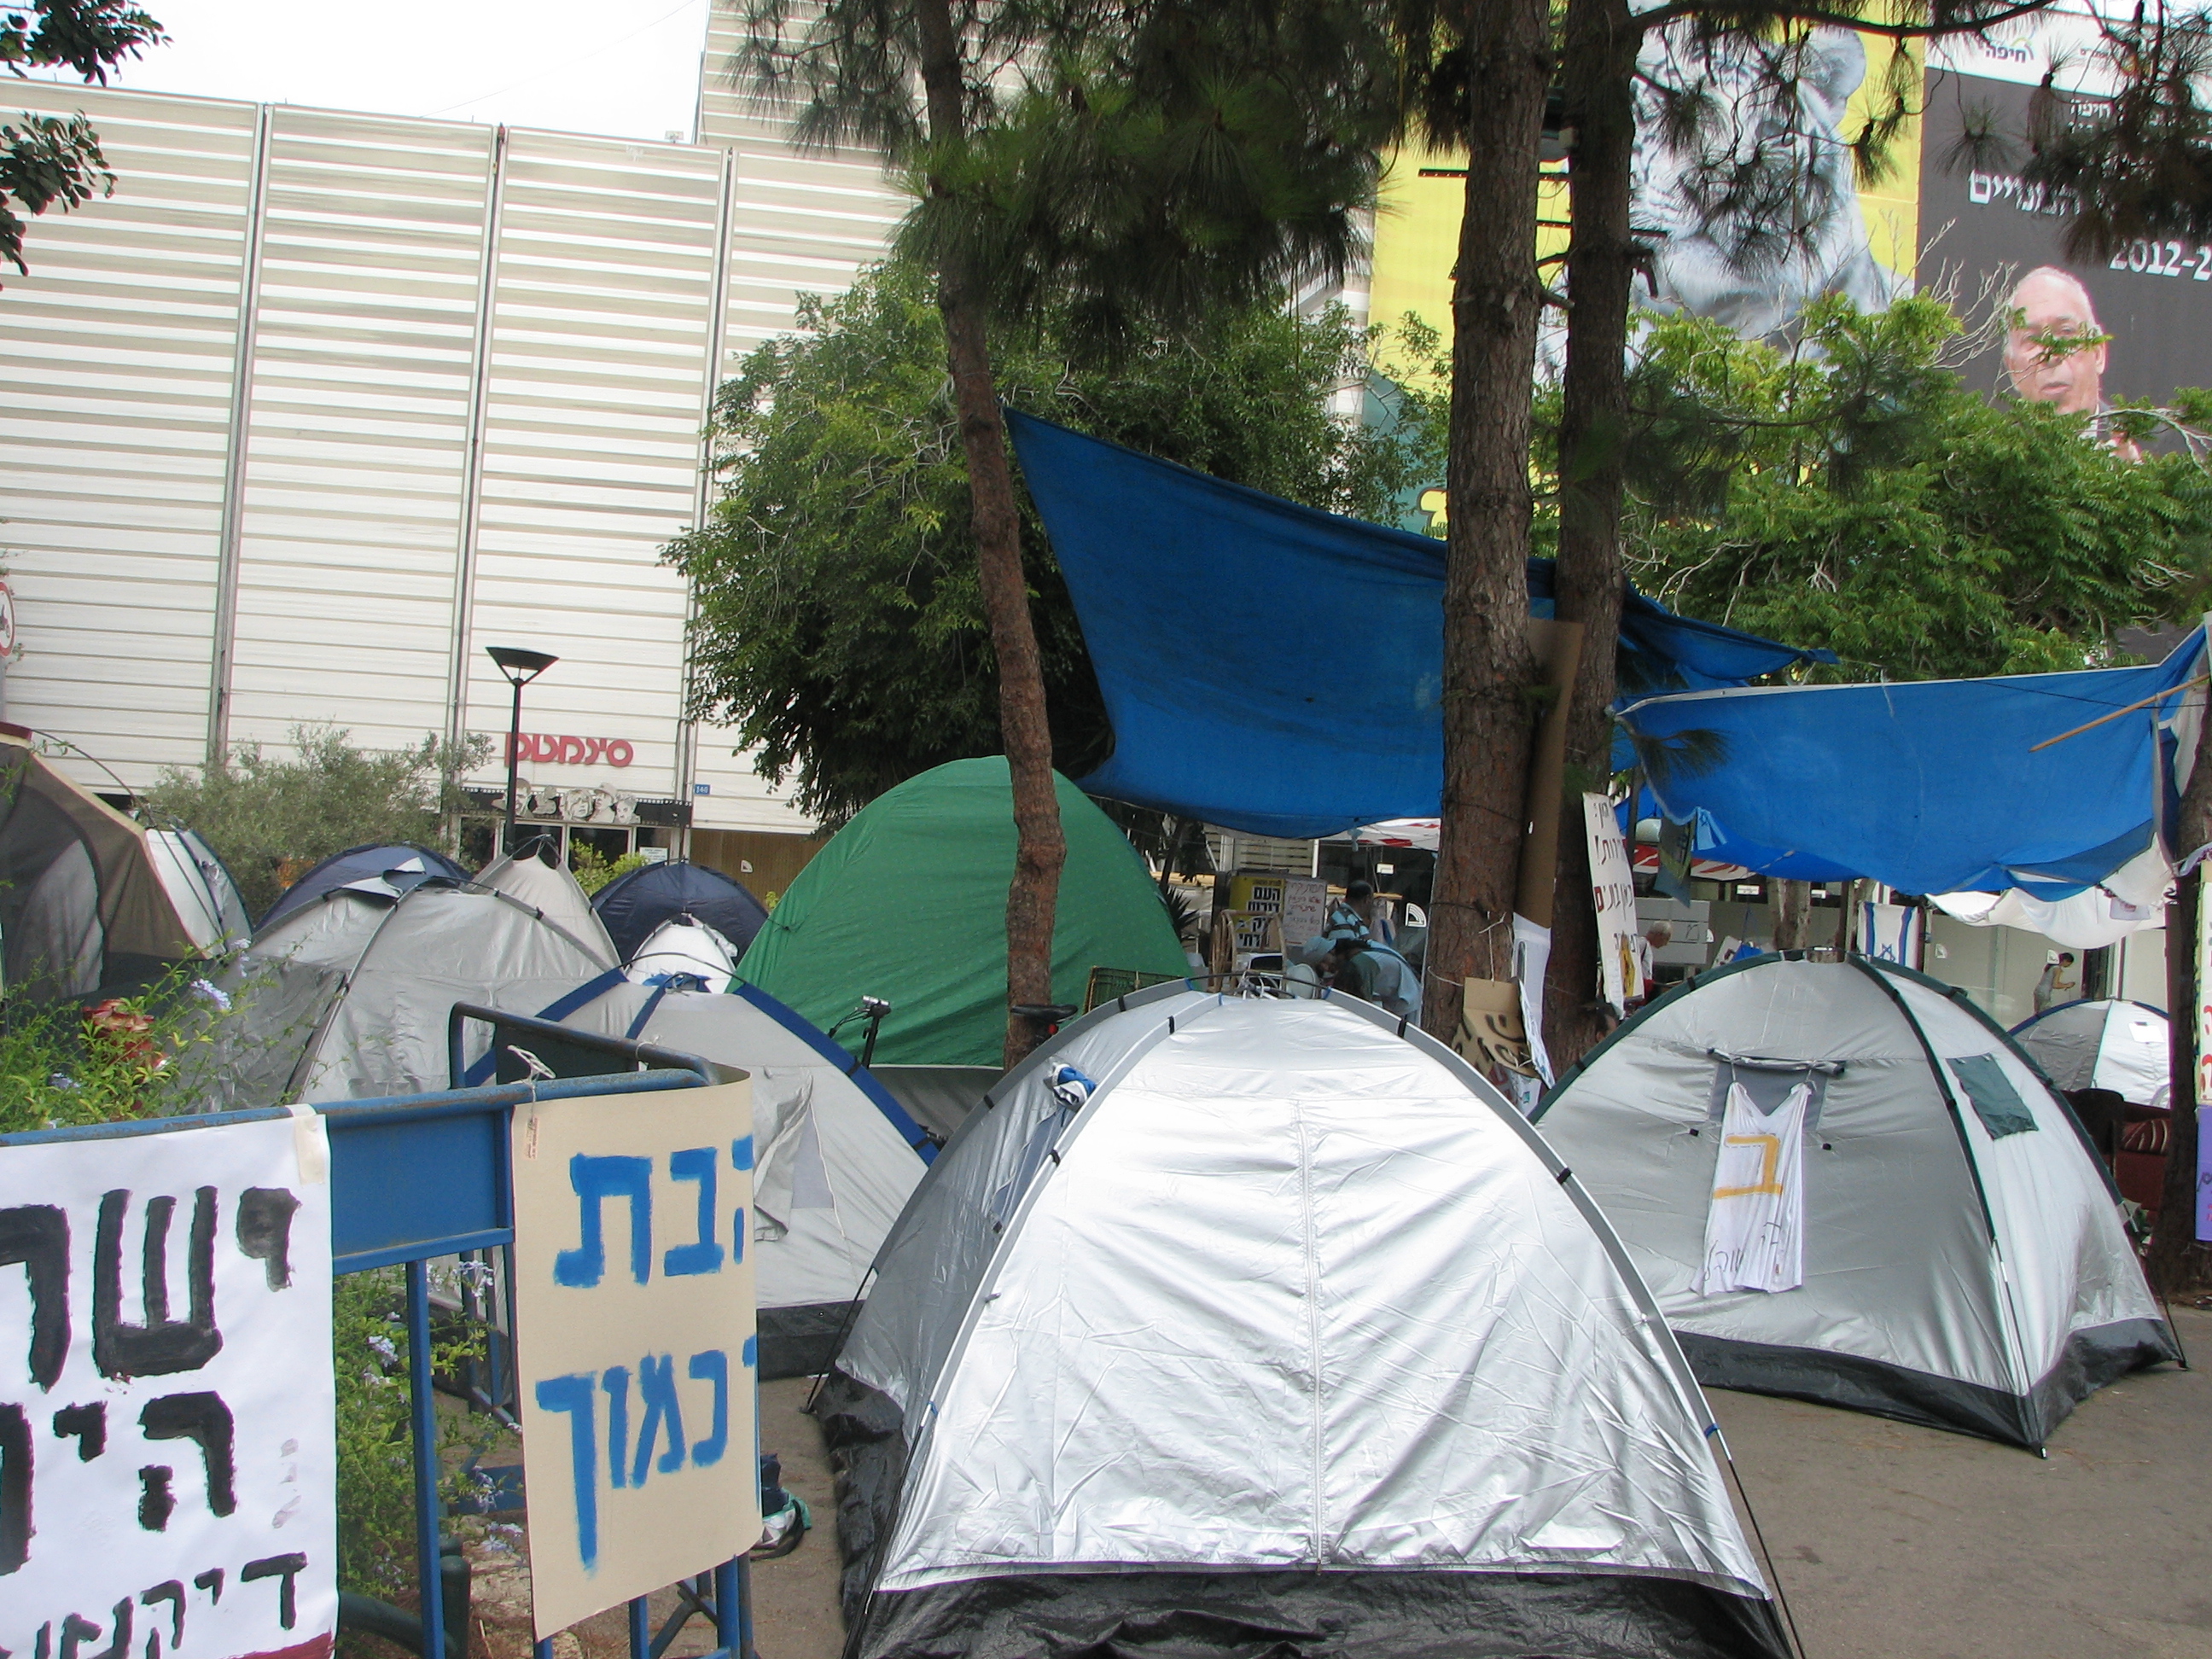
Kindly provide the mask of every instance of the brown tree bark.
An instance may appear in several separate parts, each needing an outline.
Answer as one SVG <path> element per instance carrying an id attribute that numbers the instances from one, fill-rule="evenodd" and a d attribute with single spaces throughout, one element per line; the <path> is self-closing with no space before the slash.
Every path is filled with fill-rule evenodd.
<path id="1" fill-rule="evenodd" d="M 2168 1296 L 2195 1288 L 2207 1273 L 2207 1251 L 2194 1240 L 2199 1139 L 2197 1117 L 2197 1016 L 2209 989 L 2197 982 L 2197 940 L 2203 884 L 2201 870 L 2181 878 L 2174 901 L 2167 907 L 2166 928 L 2172 1121 L 2163 1194 L 2145 1266 L 2153 1285 Z M 2212 839 L 2212 717 L 2201 726 L 2191 777 L 2182 799 L 2173 839 L 2175 855 L 2185 857 Z"/>
<path id="2" fill-rule="evenodd" d="M 939 298 L 969 481 L 981 589 L 998 670 L 1002 739 L 1009 767 L 1017 837 L 1017 858 L 1007 902 L 1007 1031 L 1002 1055 L 1009 1068 L 1044 1040 L 1047 1024 L 1014 1012 L 1016 1006 L 1052 1003 L 1052 950 L 1058 886 L 1066 856 L 1054 776 L 1044 682 L 1020 550 L 1019 526 L 1006 436 L 988 349 L 986 310 L 965 270 L 947 268 L 939 272 Z M 965 137 L 962 64 L 947 0 L 917 0 L 915 10 L 932 139 L 941 145 Z M 943 191 L 945 183 L 933 177 L 928 187 Z"/>
<path id="3" fill-rule="evenodd" d="M 1773 946 L 1778 951 L 1808 949 L 1811 944 L 1812 899 L 1810 883 L 1777 878 L 1769 883 L 1770 901 L 1773 910 Z"/>
<path id="4" fill-rule="evenodd" d="M 1442 830 L 1431 908 L 1425 1027 L 1447 1041 L 1458 1025 L 1465 979 L 1510 977 L 1512 960 L 1511 920 L 1522 835 L 1535 668 L 1527 635 L 1527 562 L 1532 505 L 1528 461 L 1535 333 L 1542 293 L 1534 262 L 1538 148 L 1553 60 L 1545 0 L 1467 0 L 1464 38 L 1471 62 L 1468 173 L 1452 301 L 1454 328 L 1448 457 L 1443 708 L 1444 758 Z"/>
<path id="5" fill-rule="evenodd" d="M 1632 78 L 1642 34 L 1625 0 L 1569 0 L 1565 23 L 1565 121 L 1574 135 L 1569 161 L 1571 231 L 1567 263 L 1569 313 L 1562 392 L 1556 615 L 1583 628 L 1582 660 L 1568 710 L 1567 754 L 1568 791 L 1601 788 L 1610 770 L 1617 639 L 1625 581 L 1620 542 L 1627 423 L 1626 349 L 1635 260 L 1630 210 L 1635 131 Z M 1601 1040 L 1612 1024 L 1600 991 L 1598 944 L 1583 814 L 1562 813 L 1550 972 L 1547 976 L 1546 1035 L 1554 1066 L 1564 1071 Z"/>

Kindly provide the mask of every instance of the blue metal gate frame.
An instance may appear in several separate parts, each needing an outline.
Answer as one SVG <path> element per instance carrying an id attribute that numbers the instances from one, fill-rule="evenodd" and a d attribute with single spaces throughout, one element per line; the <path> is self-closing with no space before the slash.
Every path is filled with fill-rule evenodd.
<path id="1" fill-rule="evenodd" d="M 512 1109 L 534 1101 L 696 1088 L 708 1082 L 702 1068 L 653 1070 L 314 1105 L 330 1139 L 333 1270 L 340 1275 L 393 1266 L 404 1267 L 417 1555 L 424 1659 L 448 1659 L 440 1561 L 437 1428 L 433 1384 L 428 1261 L 463 1252 L 506 1247 L 514 1241 L 510 1152 Z M 713 1570 L 711 1597 L 688 1582 L 677 1585 L 684 1604 L 662 1632 L 653 1632 L 646 1597 L 628 1603 L 630 1659 L 655 1659 L 685 1621 L 702 1612 L 715 1623 L 720 1645 L 705 1659 L 753 1659 L 748 1564 L 740 1557 Z M 286 1118 L 284 1108 L 264 1108 L 0 1135 L 0 1147 L 135 1138 L 220 1125 Z M 535 1659 L 552 1659 L 552 1640 L 538 1642 Z"/>

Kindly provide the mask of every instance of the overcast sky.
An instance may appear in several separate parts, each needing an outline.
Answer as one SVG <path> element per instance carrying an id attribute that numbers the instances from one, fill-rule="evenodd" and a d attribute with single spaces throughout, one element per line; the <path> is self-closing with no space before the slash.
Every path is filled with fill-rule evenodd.
<path id="1" fill-rule="evenodd" d="M 690 137 L 709 0 L 405 0 L 380 7 L 355 0 L 143 0 L 173 39 L 112 77 L 122 88 L 648 138 Z"/>

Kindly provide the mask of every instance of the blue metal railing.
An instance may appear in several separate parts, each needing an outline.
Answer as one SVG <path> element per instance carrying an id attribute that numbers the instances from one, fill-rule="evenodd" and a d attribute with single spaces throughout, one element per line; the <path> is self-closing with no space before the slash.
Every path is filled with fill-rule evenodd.
<path id="1" fill-rule="evenodd" d="M 404 1267 L 422 1659 L 448 1659 L 441 1554 L 438 1441 L 434 1388 L 428 1262 L 434 1258 L 512 1245 L 514 1237 L 510 1148 L 512 1109 L 535 1100 L 689 1089 L 708 1081 L 705 1066 L 686 1056 L 666 1055 L 683 1067 L 448 1091 L 432 1094 L 317 1104 L 330 1144 L 333 1268 L 340 1275 L 397 1265 Z M 704 1614 L 715 1625 L 721 1645 L 704 1659 L 753 1659 L 748 1565 L 741 1557 L 714 1569 L 708 1594 L 696 1582 L 678 1582 L 678 1609 L 656 1634 L 645 1597 L 629 1602 L 630 1659 L 656 1659 L 690 1618 Z M 286 1118 L 284 1108 L 267 1108 L 0 1135 L 0 1147 L 140 1137 L 201 1127 Z M 550 1638 L 537 1643 L 537 1659 L 552 1659 Z"/>

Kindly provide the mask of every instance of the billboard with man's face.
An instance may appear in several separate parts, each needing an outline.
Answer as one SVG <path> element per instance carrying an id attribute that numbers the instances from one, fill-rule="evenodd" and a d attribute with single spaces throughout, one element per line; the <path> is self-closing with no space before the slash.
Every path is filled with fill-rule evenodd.
<path id="1" fill-rule="evenodd" d="M 2021 19 L 1994 32 L 1990 40 L 1944 42 L 1931 50 L 1923 107 L 1919 286 L 1954 295 L 1962 311 L 1985 297 L 2013 314 L 2002 348 L 1966 366 L 1968 383 L 2093 416 L 2120 398 L 2163 401 L 2177 386 L 2212 386 L 2212 246 L 2139 241 L 2107 259 L 2069 260 L 2062 247 L 2071 205 L 2024 182 L 2018 173 L 2024 159 L 2031 99 L 2048 70 L 2063 89 L 2100 90 L 2099 33 L 2087 17 L 2059 12 Z M 2068 337 L 2102 340 L 2087 348 L 2066 349 Z"/>

